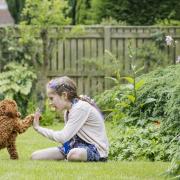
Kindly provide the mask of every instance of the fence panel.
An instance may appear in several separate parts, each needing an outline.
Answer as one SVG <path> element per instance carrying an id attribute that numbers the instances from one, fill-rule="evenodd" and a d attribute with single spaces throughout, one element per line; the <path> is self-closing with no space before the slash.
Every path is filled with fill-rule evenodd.
<path id="1" fill-rule="evenodd" d="M 128 47 L 131 40 L 132 48 L 136 48 L 141 47 L 146 44 L 152 40 L 151 34 L 158 31 L 163 31 L 167 35 L 171 35 L 175 40 L 179 41 L 175 48 L 170 47 L 166 48 L 166 51 L 172 64 L 177 58 L 177 56 L 180 56 L 180 27 L 168 27 L 128 26 L 120 27 L 122 26 L 85 26 L 86 33 L 81 35 L 68 38 L 65 40 L 60 39 L 56 40 L 56 46 L 54 49 L 53 54 L 50 60 L 50 66 L 49 77 L 55 77 L 65 75 L 69 76 L 74 79 L 77 84 L 78 88 L 78 93 L 81 94 L 85 93 L 88 95 L 94 95 L 102 91 L 111 87 L 112 83 L 110 80 L 104 79 L 106 72 L 100 72 L 94 67 L 89 66 L 84 63 L 86 58 L 93 58 L 99 61 L 103 59 L 103 63 L 107 64 L 111 63 L 109 59 L 104 57 L 105 51 L 106 50 L 110 51 L 117 58 L 120 63 L 120 69 L 123 74 L 128 74 L 131 67 L 130 66 L 129 52 Z M 65 27 L 65 32 L 69 32 L 72 27 L 68 26 L 69 27 Z"/>

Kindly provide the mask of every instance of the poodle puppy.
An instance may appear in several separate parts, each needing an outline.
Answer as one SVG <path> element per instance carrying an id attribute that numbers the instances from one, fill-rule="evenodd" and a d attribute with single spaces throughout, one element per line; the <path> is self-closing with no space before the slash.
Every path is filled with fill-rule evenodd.
<path id="1" fill-rule="evenodd" d="M 0 102 L 0 149 L 4 148 L 8 148 L 7 149 L 10 156 L 10 159 L 18 159 L 18 152 L 17 152 L 15 143 L 17 135 L 22 133 L 26 131 L 32 124 L 34 117 L 35 116 L 31 115 L 28 116 L 23 120 L 20 119 L 20 113 L 18 112 L 18 108 L 16 102 L 13 100 L 6 99 L 1 101 Z"/>

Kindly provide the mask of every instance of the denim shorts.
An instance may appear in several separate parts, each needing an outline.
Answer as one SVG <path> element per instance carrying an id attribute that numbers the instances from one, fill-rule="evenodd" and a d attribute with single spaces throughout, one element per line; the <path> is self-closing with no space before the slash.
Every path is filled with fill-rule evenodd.
<path id="1" fill-rule="evenodd" d="M 76 148 L 83 148 L 87 150 L 87 161 L 101 161 L 102 158 L 100 158 L 100 155 L 96 147 L 94 146 L 96 145 L 90 144 L 86 142 L 76 135 L 76 136 L 73 137 L 68 143 L 68 150 L 63 146 L 58 147 L 58 148 L 62 154 L 63 153 L 65 156 L 66 158 L 67 156 L 67 155 L 71 149 Z"/>

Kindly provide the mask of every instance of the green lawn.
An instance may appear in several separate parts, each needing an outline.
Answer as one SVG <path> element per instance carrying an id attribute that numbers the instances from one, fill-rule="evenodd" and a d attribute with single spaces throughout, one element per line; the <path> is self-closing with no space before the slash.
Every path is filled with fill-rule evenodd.
<path id="1" fill-rule="evenodd" d="M 148 180 L 165 179 L 159 175 L 166 170 L 170 163 L 156 162 L 123 162 L 109 161 L 106 163 L 80 163 L 61 161 L 34 161 L 30 160 L 30 156 L 32 152 L 39 149 L 46 148 L 59 145 L 43 137 L 34 131 L 31 127 L 27 132 L 21 135 L 17 139 L 17 146 L 20 158 L 20 160 L 9 160 L 9 156 L 6 150 L 1 150 L 0 155 L 0 179 L 7 180 L 15 179 L 20 180 L 24 180 L 28 179 L 32 180 L 36 180 L 44 179 L 42 180 L 71 179 L 101 179 L 136 180 Z M 56 129 L 63 126 L 58 124 L 58 125 L 50 127 Z M 108 133 L 110 128 L 108 126 Z"/>

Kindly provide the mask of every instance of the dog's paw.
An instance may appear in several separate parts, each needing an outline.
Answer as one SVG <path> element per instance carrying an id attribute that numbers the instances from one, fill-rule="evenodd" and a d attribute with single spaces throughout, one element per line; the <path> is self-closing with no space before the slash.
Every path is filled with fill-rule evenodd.
<path id="1" fill-rule="evenodd" d="M 32 121 L 34 120 L 34 114 L 29 114 L 31 115 L 26 116 L 26 119 L 28 119 Z"/>

